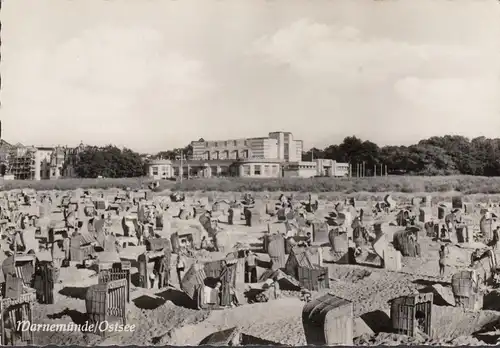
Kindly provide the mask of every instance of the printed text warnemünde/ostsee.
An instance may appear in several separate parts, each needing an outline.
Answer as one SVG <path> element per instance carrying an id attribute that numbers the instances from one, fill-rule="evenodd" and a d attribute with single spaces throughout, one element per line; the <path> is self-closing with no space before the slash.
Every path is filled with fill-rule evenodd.
<path id="1" fill-rule="evenodd" d="M 21 331 L 48 332 L 69 332 L 73 331 L 92 332 L 100 331 L 115 332 L 132 332 L 136 330 L 136 325 L 126 325 L 115 323 L 110 323 L 106 321 L 101 322 L 98 324 L 94 324 L 87 322 L 84 324 L 65 323 L 63 324 L 34 324 L 27 321 L 21 321 L 17 323 L 17 330 Z"/>

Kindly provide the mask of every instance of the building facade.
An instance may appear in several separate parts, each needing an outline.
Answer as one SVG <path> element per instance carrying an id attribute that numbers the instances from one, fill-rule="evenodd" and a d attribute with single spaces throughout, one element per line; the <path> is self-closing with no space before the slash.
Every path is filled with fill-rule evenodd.
<path id="1" fill-rule="evenodd" d="M 273 159 L 220 159 L 218 160 L 189 160 L 179 161 L 159 160 L 151 161 L 148 165 L 148 176 L 154 179 L 165 179 L 182 177 L 187 178 L 239 177 L 266 178 L 293 177 L 309 178 L 318 176 L 337 177 L 345 177 L 350 175 L 350 169 L 349 164 L 326 159 L 317 159 L 311 162 L 300 161 L 288 163 Z"/>
<path id="2" fill-rule="evenodd" d="M 351 175 L 350 171 L 350 167 L 348 163 L 341 163 L 328 159 L 316 159 L 312 161 L 302 161 L 289 163 L 283 167 L 283 177 L 296 177 L 309 178 L 318 176 L 325 177 L 346 177 Z"/>
<path id="3" fill-rule="evenodd" d="M 150 177 L 157 180 L 158 179 L 168 179 L 174 177 L 172 170 L 173 170 L 172 161 L 168 160 L 154 160 L 149 163 L 148 168 L 148 173 L 149 177 Z"/>
<path id="4" fill-rule="evenodd" d="M 65 147 L 46 147 L 26 146 L 18 144 L 11 147 L 5 157 L 5 169 L 4 178 L 18 180 L 39 180 L 56 179 L 64 177 L 74 177 L 75 175 L 73 167 L 74 163 L 74 159 L 78 153 L 78 148 L 73 149 Z"/>
<path id="5" fill-rule="evenodd" d="M 212 141 L 193 141 L 191 144 L 193 151 L 192 160 L 203 160 L 210 161 L 215 160 L 262 159 L 266 159 L 278 160 L 288 162 L 300 161 L 302 156 L 303 144 L 302 140 L 295 140 L 291 132 L 270 132 L 268 137 L 246 138 Z"/>
<path id="6" fill-rule="evenodd" d="M 174 161 L 157 160 L 149 162 L 148 167 L 149 176 L 156 179 L 175 178 L 181 177 L 185 178 L 206 177 L 226 177 L 230 176 L 264 178 L 293 177 L 303 177 L 307 178 L 318 176 L 341 177 L 350 175 L 348 164 L 325 159 L 317 159 L 311 162 L 302 161 L 303 144 L 302 140 L 295 140 L 291 132 L 270 132 L 267 137 L 244 138 L 227 140 L 207 141 L 202 139 L 191 142 L 193 152 L 191 158 L 182 161 L 178 160 Z"/>
<path id="7" fill-rule="evenodd" d="M 238 171 L 238 175 L 236 176 L 243 177 L 270 178 L 278 178 L 282 176 L 282 163 L 276 160 L 262 159 L 252 159 L 250 160 L 243 160 L 236 163 Z"/>

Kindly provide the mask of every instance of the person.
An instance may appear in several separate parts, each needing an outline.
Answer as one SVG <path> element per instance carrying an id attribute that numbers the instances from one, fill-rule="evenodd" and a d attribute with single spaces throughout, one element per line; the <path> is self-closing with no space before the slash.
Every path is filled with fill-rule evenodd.
<path id="1" fill-rule="evenodd" d="M 159 266 L 159 282 L 158 287 L 160 288 L 167 287 L 169 284 L 170 272 L 170 257 L 169 255 L 165 255 L 161 258 Z"/>
<path id="2" fill-rule="evenodd" d="M 497 249 L 497 245 L 499 241 L 499 231 L 500 227 L 496 227 L 493 232 L 492 248 L 495 250 Z"/>
<path id="3" fill-rule="evenodd" d="M 278 277 L 276 276 L 274 276 L 273 279 L 273 283 L 271 285 L 274 289 L 274 298 L 277 299 L 280 297 L 280 286 L 278 281 Z"/>
<path id="4" fill-rule="evenodd" d="M 445 239 L 447 235 L 447 230 L 445 226 L 446 225 L 443 225 L 440 232 L 440 237 L 441 239 Z"/>
<path id="5" fill-rule="evenodd" d="M 150 282 L 150 287 L 151 289 L 154 288 L 155 281 L 157 276 L 157 271 L 153 269 L 153 271 L 149 274 Z"/>
<path id="6" fill-rule="evenodd" d="M 471 267 L 475 265 L 476 261 L 478 261 L 480 257 L 480 251 L 479 249 L 475 249 L 475 250 L 471 255 Z"/>
<path id="7" fill-rule="evenodd" d="M 221 298 L 222 294 L 221 290 L 222 286 L 222 282 L 219 280 L 218 282 L 217 280 L 215 287 L 214 286 L 214 291 L 216 295 L 214 295 L 215 299 L 214 297 L 215 303 L 215 304 L 219 305 L 222 303 Z M 214 302 L 214 301 L 210 301 L 213 302 Z"/>
<path id="8" fill-rule="evenodd" d="M 348 240 L 348 256 L 349 264 L 356 264 L 356 246 L 351 237 L 349 237 Z"/>
<path id="9" fill-rule="evenodd" d="M 444 277 L 445 269 L 446 252 L 445 245 L 441 245 L 441 247 L 439 251 L 439 271 L 440 277 Z"/>
<path id="10" fill-rule="evenodd" d="M 306 236 L 307 236 L 306 242 L 308 246 L 311 246 L 312 244 L 312 236 L 311 232 L 307 232 Z"/>
<path id="11" fill-rule="evenodd" d="M 248 283 L 255 283 L 257 282 L 256 278 L 257 276 L 256 263 L 256 256 L 252 251 L 248 250 L 247 249 L 245 261 L 246 265 L 246 277 L 245 282 Z"/>
<path id="12" fill-rule="evenodd" d="M 179 253 L 177 259 L 176 268 L 179 284 L 180 285 L 182 280 L 182 276 L 184 272 L 185 268 L 185 264 L 183 255 Z"/>
<path id="13" fill-rule="evenodd" d="M 208 245 L 208 243 L 206 237 L 207 236 L 203 236 L 201 242 L 201 249 L 204 250 L 202 249 L 207 249 Z"/>
<path id="14" fill-rule="evenodd" d="M 231 307 L 236 307 L 240 306 L 237 295 L 236 296 L 236 291 L 232 285 L 229 285 L 229 290 L 231 298 Z"/>

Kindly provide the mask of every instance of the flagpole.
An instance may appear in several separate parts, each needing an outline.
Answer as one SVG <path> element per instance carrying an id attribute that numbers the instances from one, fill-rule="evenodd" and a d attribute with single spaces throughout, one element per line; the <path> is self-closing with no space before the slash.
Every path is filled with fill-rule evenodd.
<path id="1" fill-rule="evenodd" d="M 182 183 L 183 179 L 183 154 L 181 149 L 180 162 L 181 169 L 180 172 L 180 183 Z"/>

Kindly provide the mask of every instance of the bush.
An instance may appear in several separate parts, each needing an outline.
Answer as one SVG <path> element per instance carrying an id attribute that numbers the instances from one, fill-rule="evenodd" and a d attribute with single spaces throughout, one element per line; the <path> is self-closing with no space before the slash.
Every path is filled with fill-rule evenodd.
<path id="1" fill-rule="evenodd" d="M 344 193 L 367 192 L 402 192 L 406 193 L 429 192 L 440 192 L 457 191 L 463 194 L 473 194 L 478 193 L 487 194 L 500 193 L 500 178 L 496 178 L 469 176 L 448 176 L 434 177 L 402 176 L 389 176 L 389 177 L 345 178 L 313 178 L 309 179 L 297 178 L 265 179 L 246 178 L 202 179 L 186 180 L 181 183 L 162 183 L 161 188 L 183 191 L 218 191 L 223 192 L 266 191 L 275 192 L 279 191 L 294 192 L 335 192 Z"/>
<path id="2" fill-rule="evenodd" d="M 159 192 L 165 190 L 184 191 L 253 192 L 296 192 L 337 193 L 346 194 L 363 192 L 374 193 L 397 192 L 407 193 L 456 191 L 462 194 L 491 194 L 500 193 L 500 177 L 456 176 L 426 177 L 412 176 L 388 176 L 390 177 L 344 178 L 313 178 L 309 179 L 297 178 L 264 179 L 248 178 L 218 178 L 185 180 L 181 183 L 166 180 L 160 181 L 160 187 L 154 191 Z M 137 189 L 146 188 L 148 184 L 154 180 L 147 178 L 122 178 L 118 179 L 66 179 L 35 181 L 4 181 L 3 189 L 33 188 L 39 190 L 69 190 L 77 188 L 91 189 L 126 188 Z"/>
<path id="3" fill-rule="evenodd" d="M 105 179 L 68 179 L 46 180 L 37 181 L 23 180 L 7 180 L 3 182 L 2 189 L 5 190 L 29 188 L 37 190 L 73 190 L 78 188 L 87 189 L 106 189 L 117 188 L 124 189 L 128 187 L 135 189 L 147 188 L 147 186 L 152 180 L 148 178 L 125 178 L 111 179 L 107 178 Z"/>

